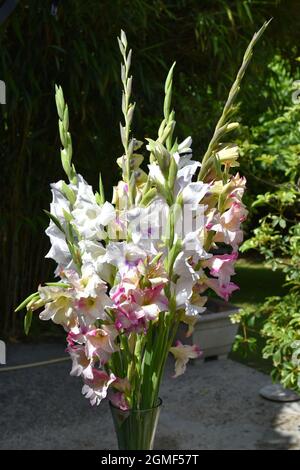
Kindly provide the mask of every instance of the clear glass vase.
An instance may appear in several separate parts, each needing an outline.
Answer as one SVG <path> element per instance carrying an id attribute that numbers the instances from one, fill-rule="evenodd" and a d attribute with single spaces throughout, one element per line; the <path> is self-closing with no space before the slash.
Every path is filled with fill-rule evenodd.
<path id="1" fill-rule="evenodd" d="M 110 401 L 110 407 L 113 419 L 115 430 L 117 437 L 119 450 L 152 450 L 158 422 L 162 401 L 163 400 L 159 399 L 157 405 L 153 408 L 145 410 L 129 410 L 125 411 L 115 407 Z"/>

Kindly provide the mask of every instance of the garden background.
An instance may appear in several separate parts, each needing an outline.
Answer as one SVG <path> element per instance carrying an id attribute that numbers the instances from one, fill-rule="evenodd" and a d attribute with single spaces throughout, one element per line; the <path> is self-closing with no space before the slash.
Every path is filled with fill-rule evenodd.
<path id="1" fill-rule="evenodd" d="M 174 102 L 180 139 L 192 134 L 195 159 L 201 160 L 247 45 L 253 34 L 267 18 L 274 18 L 256 50 L 242 88 L 237 118 L 242 124 L 236 135 L 242 149 L 240 172 L 248 179 L 247 207 L 256 201 L 245 226 L 247 240 L 262 218 L 271 216 L 271 230 L 278 231 L 277 242 L 286 237 L 299 218 L 298 182 L 299 178 L 300 129 L 299 125 L 300 105 L 292 100 L 294 82 L 300 79 L 300 0 L 249 1 L 239 0 L 174 0 L 170 1 L 116 0 L 66 0 L 58 2 L 32 0 L 19 2 L 14 12 L 0 27 L 0 79 L 6 83 L 6 104 L 0 106 L 1 157 L 0 190 L 1 212 L 0 228 L 1 270 L 1 300 L 0 325 L 1 337 L 13 340 L 24 339 L 22 331 L 23 313 L 14 313 L 14 307 L 40 283 L 51 278 L 53 270 L 52 261 L 43 259 L 49 244 L 47 237 L 42 235 L 49 220 L 41 209 L 48 209 L 50 200 L 49 183 L 63 178 L 59 154 L 59 139 L 54 94 L 55 82 L 62 85 L 70 111 L 70 127 L 74 144 L 74 160 L 76 167 L 96 189 L 98 182 L 98 170 L 102 172 L 105 189 L 108 195 L 118 178 L 115 161 L 122 153 L 119 135 L 119 122 L 121 118 L 121 89 L 119 75 L 119 53 L 116 38 L 121 28 L 125 30 L 133 51 L 134 99 L 137 103 L 135 122 L 135 135 L 155 135 L 160 119 L 164 79 L 172 62 L 176 61 Z M 233 296 L 233 302 L 243 306 L 256 306 L 268 296 L 285 294 L 284 275 L 281 268 L 274 273 L 265 264 L 259 251 L 268 257 L 275 268 L 278 249 L 267 226 L 247 245 L 254 247 L 238 265 L 236 280 L 242 290 Z M 59 334 L 55 327 L 34 322 L 30 340 Z M 271 194 L 268 200 L 256 198 L 267 191 Z M 52 4 L 57 4 L 57 15 L 50 14 Z M 271 249 L 265 238 L 271 237 Z M 256 361 L 255 353 L 248 361 Z M 290 251 L 285 255 L 291 259 Z"/>

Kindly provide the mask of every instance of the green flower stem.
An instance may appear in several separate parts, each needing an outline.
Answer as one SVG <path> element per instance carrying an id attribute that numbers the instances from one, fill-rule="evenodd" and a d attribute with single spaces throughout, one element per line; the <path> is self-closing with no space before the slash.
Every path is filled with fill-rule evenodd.
<path id="1" fill-rule="evenodd" d="M 153 401 L 153 407 L 156 402 L 157 402 L 159 395 L 159 391 L 160 385 L 163 375 L 169 351 L 174 341 L 180 322 L 180 315 L 176 320 L 176 312 L 174 312 L 174 316 L 173 317 L 170 313 L 170 319 L 171 321 L 168 330 L 168 338 L 165 349 L 164 350 L 164 356 L 162 360 L 161 361 L 161 368 L 160 366 L 157 382 L 157 387 L 155 388 L 152 403 Z"/>
<path id="2" fill-rule="evenodd" d="M 148 346 L 142 359 L 141 372 L 141 377 L 143 384 L 141 388 L 140 403 L 140 407 L 144 409 L 154 407 L 157 401 L 161 382 L 168 354 L 178 328 L 179 322 L 176 318 L 176 303 L 174 295 L 171 291 L 170 284 L 165 287 L 165 293 L 169 303 L 169 311 L 160 313 L 158 323 L 152 326 L 156 333 L 154 336 L 152 330 L 147 340 Z M 175 226 L 174 210 L 170 207 L 170 212 L 168 222 L 169 230 L 167 243 L 168 253 L 166 268 L 168 278 L 172 279 L 173 268 L 175 259 L 173 255 L 175 234 L 174 226 Z M 174 201 L 172 200 L 170 204 L 171 207 Z"/>
<path id="3" fill-rule="evenodd" d="M 141 361 L 141 378 L 142 382 L 140 397 L 140 408 L 152 408 L 156 404 L 158 397 L 160 385 L 167 357 L 179 324 L 175 319 L 176 315 L 176 303 L 174 295 L 171 291 L 170 284 L 165 287 L 165 293 L 169 303 L 169 311 L 160 313 L 157 324 L 151 324 L 148 334 L 146 347 Z M 168 220 L 168 238 L 166 241 L 166 246 L 168 250 L 168 254 L 165 266 L 169 280 L 172 279 L 173 267 L 176 256 L 174 256 L 175 224 L 175 214 L 173 209 L 174 199 L 173 193 L 175 178 L 169 178 L 170 169 L 168 166 L 167 171 L 168 188 L 157 187 L 157 191 L 165 197 L 170 208 Z M 172 148 L 172 138 L 175 125 L 174 116 L 174 111 L 171 111 L 171 106 L 172 86 L 174 63 L 171 68 L 168 74 L 165 85 L 164 118 L 159 129 L 157 142 L 162 145 L 166 142 L 166 148 L 170 152 Z M 154 153 L 151 153 L 150 160 L 156 160 Z M 164 167 L 164 161 L 159 161 L 161 167 Z M 150 190 L 143 198 L 145 200 Z M 173 168 L 173 173 L 178 171 Z"/>
<path id="4" fill-rule="evenodd" d="M 208 146 L 208 148 L 202 160 L 202 166 L 198 176 L 198 180 L 203 180 L 212 164 L 213 160 L 211 157 L 217 149 L 220 142 L 224 135 L 228 132 L 235 129 L 239 124 L 230 122 L 230 120 L 235 111 L 235 102 L 240 89 L 240 86 L 246 70 L 251 60 L 253 54 L 253 50 L 256 44 L 268 26 L 271 20 L 267 22 L 266 21 L 259 31 L 255 33 L 245 52 L 242 63 L 235 80 L 231 88 L 226 102 L 221 116 L 217 124 L 212 138 Z"/>
<path id="5" fill-rule="evenodd" d="M 163 144 L 166 140 L 166 147 L 169 152 L 172 147 L 172 137 L 175 125 L 175 121 L 174 118 L 175 114 L 174 110 L 171 111 L 172 88 L 173 82 L 173 73 L 176 62 L 174 62 L 171 67 L 168 73 L 165 84 L 165 94 L 163 111 L 164 113 L 164 119 L 161 125 L 159 130 L 158 141 Z"/>
<path id="6" fill-rule="evenodd" d="M 72 162 L 72 141 L 71 136 L 69 130 L 69 116 L 68 107 L 65 102 L 62 87 L 55 85 L 55 98 L 57 110 L 59 118 L 59 129 L 60 139 L 63 147 L 61 150 L 61 159 L 63 168 L 70 182 L 70 183 L 77 184 L 77 177 L 75 168 Z"/>
<path id="7" fill-rule="evenodd" d="M 132 76 L 129 76 L 131 63 L 132 49 L 127 53 L 127 39 L 124 31 L 121 31 L 121 35 L 118 41 L 121 54 L 123 59 L 123 63 L 121 66 L 121 79 L 123 87 L 122 98 L 122 111 L 124 118 L 124 126 L 120 124 L 121 141 L 124 148 L 124 153 L 122 169 L 123 179 L 128 185 L 129 196 L 130 204 L 133 204 L 133 196 L 132 191 L 134 187 L 134 183 L 132 180 L 132 175 L 134 178 L 134 174 L 131 170 L 131 163 L 134 147 L 134 141 L 130 137 L 131 126 L 135 105 L 135 103 L 130 103 L 132 84 Z"/>

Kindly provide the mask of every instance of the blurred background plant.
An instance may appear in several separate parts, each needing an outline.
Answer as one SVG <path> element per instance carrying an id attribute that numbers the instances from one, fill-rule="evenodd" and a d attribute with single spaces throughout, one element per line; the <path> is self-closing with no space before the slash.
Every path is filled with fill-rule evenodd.
<path id="1" fill-rule="evenodd" d="M 62 84 L 70 109 L 70 125 L 74 143 L 74 159 L 77 170 L 96 186 L 99 170 L 103 176 L 105 188 L 108 194 L 118 175 L 112 172 L 111 162 L 122 153 L 119 138 L 120 104 L 119 59 L 116 38 L 121 28 L 126 31 L 133 48 L 134 99 L 138 102 L 134 133 L 138 136 L 142 127 L 149 136 L 153 136 L 160 120 L 163 89 L 160 85 L 173 60 L 177 62 L 174 87 L 179 136 L 193 135 L 195 158 L 201 158 L 206 147 L 249 38 L 265 20 L 273 16 L 274 21 L 262 41 L 249 70 L 241 97 L 240 116 L 247 125 L 240 137 L 244 144 L 242 170 L 249 179 L 249 201 L 253 201 L 256 194 L 263 194 L 266 180 L 279 185 L 283 176 L 288 184 L 290 177 L 275 164 L 260 159 L 260 149 L 249 146 L 250 140 L 260 146 L 268 135 L 271 139 L 271 120 L 280 132 L 274 139 L 280 144 L 283 138 L 283 125 L 274 121 L 285 113 L 285 106 L 290 103 L 292 77 L 296 78 L 300 39 L 299 0 L 201 0 L 156 0 L 149 2 L 142 0 L 114 0 L 59 1 L 56 15 L 50 15 L 52 1 L 20 1 L 14 12 L 0 27 L 0 78 L 6 82 L 7 104 L 0 107 L 1 157 L 0 195 L 1 205 L 0 245 L 1 249 L 1 302 L 0 325 L 1 336 L 17 337 L 21 330 L 21 321 L 13 312 L 15 306 L 40 282 L 50 277 L 54 266 L 43 256 L 48 250 L 48 242 L 42 231 L 48 221 L 41 208 L 48 208 L 50 199 L 49 183 L 63 177 L 59 156 L 59 140 L 54 99 L 54 83 Z M 265 205 L 258 206 L 248 225 L 249 233 L 260 218 L 267 215 Z M 272 158 L 276 144 L 274 140 L 272 153 L 270 141 L 267 148 Z M 289 162 L 293 160 L 294 150 L 291 142 Z M 281 165 L 285 166 L 288 155 L 284 154 Z M 291 226 L 289 222 L 284 231 L 286 237 Z M 283 211 L 290 215 L 291 205 Z"/>
<path id="2" fill-rule="evenodd" d="M 273 112 L 270 108 L 260 119 L 259 125 L 244 130 L 248 136 L 242 145 L 245 169 L 250 183 L 252 182 L 251 197 L 256 195 L 252 204 L 252 215 L 260 217 L 258 225 L 252 232 L 252 236 L 245 241 L 241 248 L 241 252 L 256 250 L 263 256 L 272 271 L 281 270 L 285 277 L 286 294 L 269 297 L 257 307 L 250 306 L 242 310 L 233 320 L 241 322 L 241 333 L 236 339 L 235 350 L 253 351 L 257 346 L 258 340 L 262 337 L 264 341 L 259 343 L 262 357 L 271 361 L 273 378 L 280 381 L 286 387 L 300 391 L 300 361 L 295 359 L 295 351 L 300 338 L 300 100 L 293 103 L 290 97 L 286 95 L 286 90 L 291 90 L 294 82 L 288 63 L 277 55 L 269 65 L 277 78 L 269 83 L 277 91 L 278 107 Z M 265 192 L 257 194 L 261 189 Z M 263 283 L 260 289 L 265 289 Z"/>

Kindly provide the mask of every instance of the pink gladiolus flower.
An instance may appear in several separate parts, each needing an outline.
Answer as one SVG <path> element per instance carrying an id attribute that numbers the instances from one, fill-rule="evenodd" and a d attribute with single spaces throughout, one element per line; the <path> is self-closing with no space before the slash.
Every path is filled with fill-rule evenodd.
<path id="1" fill-rule="evenodd" d="M 117 330 L 112 326 L 108 326 L 104 325 L 102 328 L 94 329 L 87 332 L 86 337 L 86 346 L 87 356 L 91 359 L 96 356 L 100 361 L 101 365 L 104 365 L 110 358 L 111 354 L 117 350 L 117 348 L 114 342 L 115 339 L 118 334 Z"/>
<path id="2" fill-rule="evenodd" d="M 145 313 L 138 304 L 130 303 L 124 303 L 115 307 L 116 314 L 115 327 L 119 330 L 125 329 L 128 333 L 130 332 L 141 332 L 145 330 L 146 326 L 144 317 Z"/>
<path id="3" fill-rule="evenodd" d="M 113 325 L 104 325 L 100 328 L 86 327 L 83 326 L 75 328 L 68 333 L 67 340 L 69 345 L 67 351 L 71 353 L 79 348 L 78 344 L 84 349 L 86 357 L 92 362 L 98 359 L 103 366 L 110 358 L 111 354 L 118 349 L 114 342 L 115 338 L 119 334 Z"/>
<path id="4" fill-rule="evenodd" d="M 72 360 L 72 368 L 70 374 L 72 376 L 81 376 L 85 379 L 93 379 L 93 362 L 86 357 L 85 346 L 75 345 L 67 347 L 67 351 L 70 355 Z"/>
<path id="5" fill-rule="evenodd" d="M 217 279 L 207 278 L 206 278 L 203 284 L 202 293 L 208 287 L 215 291 L 217 294 L 219 296 L 225 300 L 228 301 L 231 294 L 240 288 L 237 285 L 232 282 L 230 282 L 227 284 L 220 285 L 219 281 Z"/>
<path id="6" fill-rule="evenodd" d="M 237 174 L 231 177 L 230 184 L 229 182 L 231 193 L 230 191 L 229 197 L 237 202 L 240 202 L 243 196 L 245 190 L 246 184 L 246 178 L 240 176 L 238 172 Z"/>
<path id="7" fill-rule="evenodd" d="M 195 345 L 189 346 L 191 345 L 183 345 L 180 341 L 176 341 L 176 346 L 170 348 L 170 352 L 174 355 L 175 361 L 175 374 L 173 377 L 175 378 L 181 375 L 185 372 L 187 363 L 188 363 L 189 359 L 193 359 L 197 358 L 201 356 L 201 351 L 199 347 Z"/>
<path id="8" fill-rule="evenodd" d="M 110 375 L 103 371 L 93 368 L 93 379 L 85 379 L 85 384 L 82 389 L 82 393 L 85 397 L 89 399 L 92 406 L 100 404 L 102 400 L 106 398 L 108 389 L 109 387 L 116 379 L 115 375 L 111 373 Z"/>
<path id="9" fill-rule="evenodd" d="M 109 395 L 109 399 L 113 406 L 123 411 L 126 411 L 130 409 L 128 402 L 126 399 L 125 394 L 121 392 L 115 392 L 117 393 L 112 393 Z"/>
<path id="10" fill-rule="evenodd" d="M 225 224 L 227 229 L 236 230 L 240 225 L 245 220 L 248 213 L 243 204 L 239 202 L 233 202 L 232 206 L 227 211 L 222 214 L 221 219 L 223 219 L 224 223 Z"/>
<path id="11" fill-rule="evenodd" d="M 116 313 L 115 326 L 118 330 L 124 330 L 128 333 L 133 332 L 141 332 L 146 330 L 148 322 L 156 319 L 160 311 L 164 311 L 168 309 L 168 302 L 163 290 L 164 286 L 167 281 L 163 267 L 160 262 L 154 266 L 147 264 L 140 260 L 135 266 L 128 266 L 127 272 L 123 274 L 120 283 L 112 288 L 110 292 L 110 297 L 114 304 L 113 309 Z"/>
<path id="12" fill-rule="evenodd" d="M 97 319 L 106 319 L 105 308 L 111 305 L 111 301 L 106 293 L 107 289 L 107 284 L 96 274 L 94 267 L 90 264 L 82 266 L 82 277 L 79 276 L 77 272 L 70 270 L 64 271 L 64 276 L 72 286 L 76 300 L 75 301 L 75 306 L 78 313 L 84 318 L 87 325 L 92 324 Z"/>
<path id="13" fill-rule="evenodd" d="M 238 202 L 233 202 L 230 208 L 221 215 L 217 214 L 213 223 L 211 230 L 217 232 L 214 238 L 214 242 L 224 242 L 232 246 L 235 251 L 243 240 L 243 233 L 240 227 L 241 223 L 246 219 L 248 212 L 245 208 L 242 203 Z"/>
<path id="14" fill-rule="evenodd" d="M 210 268 L 210 274 L 215 277 L 218 277 L 220 285 L 225 285 L 229 284 L 231 276 L 235 274 L 234 267 L 234 263 L 239 255 L 235 252 L 231 253 L 233 254 L 216 255 L 207 260 L 205 260 L 201 266 Z"/>
<path id="15" fill-rule="evenodd" d="M 130 383 L 127 377 L 124 378 L 116 377 L 116 379 L 113 384 L 113 388 L 120 392 L 128 392 L 130 389 Z"/>
<path id="16" fill-rule="evenodd" d="M 161 292 L 165 284 L 160 284 L 153 287 L 147 287 L 144 289 L 139 289 L 135 291 L 132 295 L 133 299 L 137 304 L 141 306 L 145 313 L 145 317 L 149 317 L 150 320 L 155 319 L 159 312 L 162 311 L 167 310 L 168 306 L 168 302 L 166 296 Z"/>

